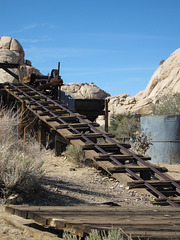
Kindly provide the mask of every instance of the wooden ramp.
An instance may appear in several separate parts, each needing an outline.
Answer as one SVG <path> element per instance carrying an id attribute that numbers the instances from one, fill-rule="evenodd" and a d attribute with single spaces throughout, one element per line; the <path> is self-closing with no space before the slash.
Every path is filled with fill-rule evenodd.
<path id="1" fill-rule="evenodd" d="M 65 230 L 82 237 L 87 236 L 93 229 L 97 229 L 99 231 L 103 230 L 120 229 L 127 234 L 131 236 L 132 239 L 180 239 L 180 209 L 171 207 L 161 207 L 127 208 L 111 206 L 70 206 L 66 207 L 60 206 L 13 206 L 6 206 L 6 212 L 28 219 L 32 219 L 39 224 L 48 227 L 52 227 L 61 230 Z"/>
<path id="2" fill-rule="evenodd" d="M 68 109 L 67 106 L 62 105 L 58 100 L 54 100 L 43 92 L 36 89 L 30 85 L 20 82 L 16 83 L 3 83 L 4 90 L 7 94 L 5 102 L 10 102 L 10 98 L 15 101 L 14 108 L 16 105 L 20 119 L 18 130 L 19 135 L 24 135 L 24 140 L 25 140 L 28 127 L 30 127 L 32 131 L 35 131 L 39 138 L 40 148 L 43 144 L 46 148 L 48 140 L 53 138 L 56 155 L 60 155 L 69 143 L 75 146 L 81 146 L 87 159 L 91 159 L 96 166 L 106 172 L 121 183 L 129 185 L 130 188 L 143 188 L 143 192 L 155 196 L 154 204 L 169 205 L 176 207 L 180 207 L 180 186 L 179 181 L 172 178 L 165 172 L 169 171 L 165 168 L 149 163 L 150 158 L 140 155 L 135 154 L 130 148 L 130 144 L 121 143 L 111 134 L 103 130 L 97 123 L 89 121 L 86 117 Z M 25 110 L 29 112 L 31 116 L 31 121 L 28 119 L 24 120 L 24 112 Z M 31 122 L 32 126 L 28 123 Z"/>

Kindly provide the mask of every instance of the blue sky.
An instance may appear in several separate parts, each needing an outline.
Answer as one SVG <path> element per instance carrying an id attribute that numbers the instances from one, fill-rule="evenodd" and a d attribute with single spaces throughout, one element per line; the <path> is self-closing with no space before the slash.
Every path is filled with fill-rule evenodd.
<path id="1" fill-rule="evenodd" d="M 31 60 L 33 66 L 37 68 L 44 74 L 50 73 L 52 68 L 56 68 L 59 60 L 61 63 L 61 75 L 65 83 L 76 82 L 88 83 L 93 82 L 98 86 L 109 93 L 113 96 L 124 93 L 134 95 L 145 88 L 154 72 L 159 66 L 160 61 L 169 57 L 171 53 L 180 47 L 180 0 L 50 0 L 33 0 L 29 1 L 17 0 L 1 1 L 0 30 L 0 36 L 9 36 L 19 40 L 25 51 L 25 59 Z"/>

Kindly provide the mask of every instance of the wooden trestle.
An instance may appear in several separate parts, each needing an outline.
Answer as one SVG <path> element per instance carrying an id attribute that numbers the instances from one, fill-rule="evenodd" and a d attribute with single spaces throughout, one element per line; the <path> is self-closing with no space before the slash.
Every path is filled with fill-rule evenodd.
<path id="1" fill-rule="evenodd" d="M 55 149 L 56 155 L 60 155 L 68 144 L 72 144 L 75 146 L 81 146 L 83 149 L 87 158 L 93 160 L 96 165 L 103 169 L 109 174 L 121 182 L 126 183 L 130 188 L 137 187 L 143 188 L 155 196 L 155 203 L 165 205 L 180 206 L 180 188 L 179 181 L 177 181 L 168 176 L 166 168 L 154 165 L 148 162 L 151 158 L 136 154 L 130 150 L 130 144 L 121 143 L 111 134 L 101 129 L 97 123 L 91 122 L 84 116 L 70 110 L 64 105 L 60 104 L 58 100 L 53 100 L 42 92 L 25 83 L 17 82 L 19 83 L 10 83 L 4 84 L 4 88 L 8 95 L 13 96 L 16 102 L 21 104 L 21 114 L 23 114 L 24 109 L 29 110 L 38 121 L 39 125 L 39 140 L 42 145 L 46 146 L 47 136 L 47 132 L 49 132 L 54 136 L 55 142 Z M 20 126 L 21 129 L 27 127 L 22 125 L 22 116 Z"/>

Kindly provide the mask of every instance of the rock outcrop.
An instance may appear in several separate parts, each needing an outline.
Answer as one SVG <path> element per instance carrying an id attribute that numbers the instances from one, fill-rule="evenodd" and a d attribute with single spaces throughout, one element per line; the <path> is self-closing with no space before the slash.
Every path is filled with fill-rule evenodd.
<path id="1" fill-rule="evenodd" d="M 78 99 L 104 99 L 109 96 L 111 95 L 102 90 L 93 83 L 87 84 L 86 82 L 85 84 L 81 83 L 70 83 L 68 84 L 64 84 L 62 87 L 62 91 L 63 91 L 72 96 L 73 98 Z"/>
<path id="2" fill-rule="evenodd" d="M 21 78 L 28 75 L 28 74 L 33 73 L 40 74 L 39 70 L 31 66 L 31 64 L 28 65 L 26 64 L 24 59 L 25 55 L 23 48 L 19 42 L 15 39 L 10 37 L 5 37 L 5 36 L 0 38 L 0 62 L 3 63 L 15 63 L 20 65 L 20 74 Z M 16 79 L 8 73 L 2 69 L 0 69 L 0 83 L 7 82 L 11 82 L 16 81 Z M 17 69 L 11 69 L 11 71 L 18 75 L 18 73 Z M 29 63 L 30 63 L 30 61 L 26 61 Z"/>
<path id="3" fill-rule="evenodd" d="M 133 112 L 143 114 L 151 114 L 151 105 L 156 103 L 160 96 L 170 94 L 176 93 L 180 93 L 180 49 L 178 49 L 173 53 L 172 53 L 168 59 L 162 63 L 152 76 L 145 90 L 142 91 L 133 97 L 132 97 L 127 94 L 123 94 L 113 97 L 109 97 L 109 104 L 110 116 L 115 115 L 120 113 Z"/>
<path id="4" fill-rule="evenodd" d="M 21 45 L 17 40 L 10 37 L 1 37 L 0 40 L 0 61 L 3 62 L 5 61 L 9 63 L 14 63 L 23 64 L 24 62 L 24 58 L 25 54 L 23 49 Z"/>

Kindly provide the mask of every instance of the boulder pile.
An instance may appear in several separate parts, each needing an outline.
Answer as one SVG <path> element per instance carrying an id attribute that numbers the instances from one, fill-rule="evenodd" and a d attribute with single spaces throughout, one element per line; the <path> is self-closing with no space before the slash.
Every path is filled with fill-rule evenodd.
<path id="1" fill-rule="evenodd" d="M 93 83 L 88 84 L 86 83 L 70 83 L 68 84 L 64 84 L 62 87 L 62 91 L 66 92 L 67 93 L 73 97 L 73 98 L 78 99 L 104 99 L 109 96 L 111 95 L 102 90 Z"/>

